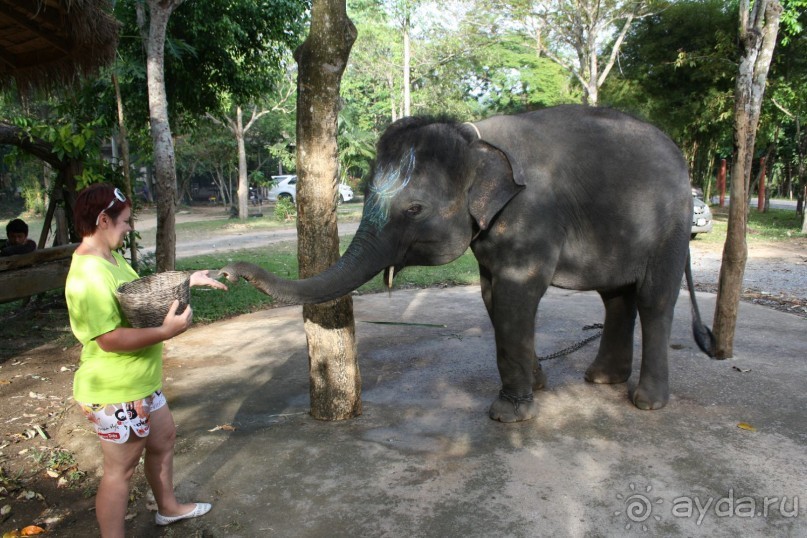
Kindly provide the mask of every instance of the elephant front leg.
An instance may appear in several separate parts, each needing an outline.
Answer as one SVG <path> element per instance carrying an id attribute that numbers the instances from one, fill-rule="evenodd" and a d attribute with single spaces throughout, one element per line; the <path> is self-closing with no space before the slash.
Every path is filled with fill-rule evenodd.
<path id="1" fill-rule="evenodd" d="M 545 386 L 545 377 L 536 360 L 534 341 L 535 316 L 540 295 L 528 293 L 521 289 L 514 293 L 503 293 L 500 287 L 494 290 L 492 299 L 493 313 L 491 317 L 494 326 L 497 351 L 497 364 L 502 382 L 502 387 L 498 396 L 493 402 L 489 411 L 490 418 L 503 422 L 514 422 L 532 419 L 536 416 L 537 408 L 533 398 L 533 390 Z"/>
<path id="2" fill-rule="evenodd" d="M 616 294 L 600 293 L 605 309 L 605 318 L 603 331 L 598 352 L 595 359 L 585 372 L 585 378 L 587 382 L 607 384 L 622 383 L 628 380 L 632 372 L 634 328 L 637 311 L 635 288 Z"/>

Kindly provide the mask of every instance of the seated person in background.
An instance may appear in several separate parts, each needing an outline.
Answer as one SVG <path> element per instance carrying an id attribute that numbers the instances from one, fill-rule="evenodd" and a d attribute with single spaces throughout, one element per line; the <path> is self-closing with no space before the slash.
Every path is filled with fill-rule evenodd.
<path id="1" fill-rule="evenodd" d="M 28 225 L 21 219 L 12 219 L 6 227 L 6 231 L 8 239 L 0 252 L 0 256 L 7 256 L 30 253 L 36 250 L 36 243 L 32 240 L 28 238 Z"/>

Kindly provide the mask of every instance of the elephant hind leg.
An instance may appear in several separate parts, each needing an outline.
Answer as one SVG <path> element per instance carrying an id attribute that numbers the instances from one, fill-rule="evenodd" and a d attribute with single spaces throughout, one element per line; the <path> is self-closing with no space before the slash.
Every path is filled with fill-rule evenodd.
<path id="1" fill-rule="evenodd" d="M 633 349 L 634 329 L 637 312 L 636 295 L 635 286 L 614 292 L 600 292 L 605 308 L 605 318 L 603 331 L 597 356 L 585 373 L 585 378 L 587 382 L 608 384 L 621 383 L 627 381 L 631 374 L 633 357 Z"/>
<path id="2" fill-rule="evenodd" d="M 547 379 L 546 375 L 543 370 L 536 354 L 533 369 L 533 383 L 532 387 L 534 391 L 544 389 L 546 385 Z"/>
<path id="3" fill-rule="evenodd" d="M 668 358 L 667 348 L 672 320 L 672 307 L 669 313 L 657 308 L 640 308 L 640 317 L 642 329 L 642 360 L 639 381 L 632 395 L 632 401 L 637 408 L 645 410 L 652 410 L 659 409 L 665 406 L 669 399 Z"/>
<path id="4" fill-rule="evenodd" d="M 638 309 L 642 333 L 642 355 L 639 381 L 632 395 L 632 399 L 637 408 L 646 410 L 659 409 L 665 406 L 669 398 L 668 350 L 675 305 L 679 292 L 680 277 L 674 284 L 670 283 L 666 289 L 658 288 L 647 291 L 640 289 L 638 297 Z"/>

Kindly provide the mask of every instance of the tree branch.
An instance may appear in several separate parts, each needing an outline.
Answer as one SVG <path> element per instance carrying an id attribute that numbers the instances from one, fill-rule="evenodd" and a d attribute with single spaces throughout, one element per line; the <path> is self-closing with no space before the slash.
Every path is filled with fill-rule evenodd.
<path id="1" fill-rule="evenodd" d="M 631 24 L 632 24 L 634 17 L 634 13 L 631 13 L 627 18 L 620 33 L 613 46 L 608 60 L 598 80 L 596 81 L 597 87 L 602 86 L 614 64 L 622 44 Z"/>

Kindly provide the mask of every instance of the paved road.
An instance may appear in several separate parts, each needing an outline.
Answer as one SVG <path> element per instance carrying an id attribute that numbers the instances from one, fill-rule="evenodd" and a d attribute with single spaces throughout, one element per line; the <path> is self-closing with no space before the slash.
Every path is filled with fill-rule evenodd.
<path id="1" fill-rule="evenodd" d="M 786 209 L 795 210 L 797 205 L 796 200 L 788 200 L 772 199 L 770 202 L 770 207 L 774 209 Z M 756 208 L 758 205 L 758 198 L 751 198 L 749 202 L 749 207 Z M 718 196 L 713 196 L 711 200 L 713 204 L 716 204 L 720 201 Z M 725 205 L 728 206 L 730 200 L 730 196 L 725 196 Z"/>
<path id="2" fill-rule="evenodd" d="M 668 537 L 807 536 L 803 499 L 807 465 L 804 378 L 806 374 L 804 320 L 759 306 L 740 304 L 734 360 L 711 361 L 692 343 L 688 297 L 682 295 L 676 307 L 670 350 L 671 401 L 663 411 L 639 411 L 627 397 L 638 379 L 638 358 L 629 383 L 596 386 L 583 380 L 583 373 L 596 354 L 596 344 L 544 364 L 549 384 L 535 395 L 539 418 L 519 424 L 502 424 L 487 419 L 487 407 L 500 389 L 493 334 L 477 286 L 364 295 L 354 299 L 362 382 L 363 415 L 347 421 L 325 422 L 310 418 L 306 340 L 299 307 L 271 309 L 192 329 L 166 344 L 166 390 L 179 430 L 175 477 L 179 498 L 214 503 L 211 514 L 160 531 L 141 498 L 133 502 L 132 536 L 325 537 L 402 537 L 663 536 Z M 603 319 L 598 295 L 552 289 L 543 300 L 537 328 L 539 353 L 554 351 L 580 339 L 582 325 Z M 712 318 L 714 295 L 700 293 L 699 304 L 706 319 Z M 638 357 L 641 337 L 637 334 L 634 356 Z M 86 439 L 76 435 L 75 444 L 87 445 Z M 391 325 L 365 321 L 399 322 Z"/>
<path id="3" fill-rule="evenodd" d="M 178 259 L 207 254 L 257 248 L 280 242 L 296 241 L 297 232 L 295 227 L 279 229 L 254 231 L 234 231 L 230 233 L 217 234 L 209 238 L 188 241 L 178 240 L 176 255 Z M 138 223 L 138 230 L 143 237 L 152 235 L 156 226 L 156 221 L 147 217 Z M 222 220 L 221 217 L 213 217 L 188 214 L 189 215 L 178 215 L 177 222 L 191 222 L 201 220 Z M 339 235 L 349 235 L 356 232 L 359 222 L 347 222 L 338 224 Z M 143 247 L 143 254 L 154 253 L 154 246 Z M 154 243 L 152 239 L 147 243 Z"/>

